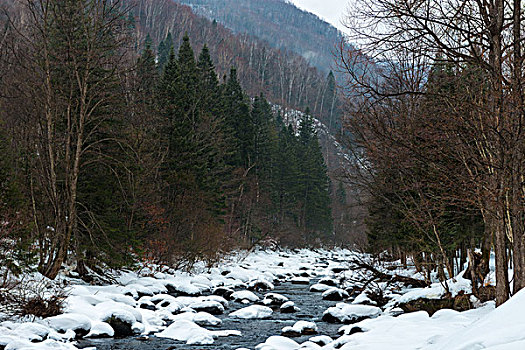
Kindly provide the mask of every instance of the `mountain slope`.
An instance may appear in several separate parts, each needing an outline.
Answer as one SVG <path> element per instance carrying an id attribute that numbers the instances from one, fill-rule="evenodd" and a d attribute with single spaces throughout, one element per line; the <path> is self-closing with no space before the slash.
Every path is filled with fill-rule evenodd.
<path id="1" fill-rule="evenodd" d="M 297 53 L 326 74 L 334 67 L 334 58 L 333 53 L 342 38 L 337 29 L 313 14 L 299 9 L 289 2 L 280 0 L 174 0 L 190 6 L 195 12 L 212 20 L 216 20 L 237 33 L 246 33 L 257 37 L 266 41 L 276 48 L 290 50 Z"/>

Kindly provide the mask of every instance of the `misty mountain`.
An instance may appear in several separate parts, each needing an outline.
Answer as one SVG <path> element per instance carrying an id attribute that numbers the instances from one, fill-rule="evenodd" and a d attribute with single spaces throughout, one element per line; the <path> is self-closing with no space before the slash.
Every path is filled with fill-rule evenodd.
<path id="1" fill-rule="evenodd" d="M 277 49 L 287 49 L 299 54 L 311 64 L 325 73 L 334 69 L 334 52 L 341 41 L 342 35 L 337 29 L 314 14 L 299 9 L 289 2 L 281 0 L 174 0 L 191 6 L 195 13 L 216 21 L 231 29 L 236 33 L 246 33 L 264 40 Z"/>

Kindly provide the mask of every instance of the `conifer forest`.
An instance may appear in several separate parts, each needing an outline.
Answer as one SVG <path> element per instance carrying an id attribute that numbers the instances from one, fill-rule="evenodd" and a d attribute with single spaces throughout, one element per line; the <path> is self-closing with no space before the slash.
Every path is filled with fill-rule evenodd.
<path id="1" fill-rule="evenodd" d="M 525 104 L 525 2 L 516 0 L 71 0 L 0 0 L 0 350 L 226 349 L 255 350 L 336 349 L 517 350 L 525 348 Z"/>

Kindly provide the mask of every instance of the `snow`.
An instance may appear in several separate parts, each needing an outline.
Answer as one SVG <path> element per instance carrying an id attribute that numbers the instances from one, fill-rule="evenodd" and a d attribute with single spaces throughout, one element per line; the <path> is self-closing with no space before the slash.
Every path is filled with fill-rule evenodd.
<path id="1" fill-rule="evenodd" d="M 265 305 L 281 305 L 289 301 L 289 300 L 286 296 L 276 293 L 268 293 L 264 295 L 264 298 L 262 302 Z"/>
<path id="2" fill-rule="evenodd" d="M 285 292 L 261 294 L 246 290 L 260 284 L 261 290 L 288 282 L 302 284 L 293 287 L 324 293 L 335 291 L 346 292 L 329 285 L 342 283 L 344 288 L 357 286 L 352 281 L 360 276 L 343 262 L 358 254 L 345 250 L 301 250 L 290 252 L 256 251 L 247 256 L 222 263 L 218 268 L 209 269 L 201 263 L 192 274 L 174 270 L 165 266 L 148 266 L 138 272 L 118 272 L 114 284 L 100 285 L 79 285 L 80 280 L 72 280 L 66 291 L 64 314 L 33 322 L 22 319 L 0 322 L 0 348 L 36 350 L 49 349 L 69 350 L 76 349 L 74 341 L 80 336 L 91 337 L 113 337 L 115 332 L 107 320 L 114 316 L 129 324 L 135 334 L 152 334 L 188 344 L 205 345 L 213 344 L 219 337 L 240 336 L 239 330 L 221 330 L 222 320 L 211 314 L 212 310 L 223 312 L 228 309 L 227 314 L 218 317 L 240 319 L 233 322 L 249 322 L 253 319 L 273 319 L 263 322 L 280 322 L 281 313 L 274 314 L 268 306 L 295 309 L 294 302 L 300 303 L 294 294 Z M 259 350 L 316 349 L 330 350 L 379 349 L 471 350 L 480 349 L 503 350 L 525 349 L 525 323 L 522 315 L 525 308 L 525 291 L 520 292 L 496 310 L 493 302 L 475 304 L 477 308 L 463 312 L 440 310 L 431 317 L 425 312 L 403 313 L 398 304 L 421 298 L 440 298 L 445 292 L 444 286 L 437 282 L 426 288 L 396 288 L 379 283 L 372 288 L 380 288 L 392 300 L 382 308 L 366 304 L 373 303 L 366 294 L 373 289 L 366 289 L 351 302 L 333 304 L 323 313 L 342 323 L 353 323 L 340 326 L 341 337 L 334 334 L 314 336 L 300 344 L 286 337 L 274 335 L 255 347 Z M 324 330 L 320 323 L 316 324 L 307 320 L 290 323 L 285 316 L 285 324 L 275 328 L 302 334 L 307 328 Z M 452 294 L 470 293 L 470 282 L 461 274 L 446 282 Z M 223 295 L 236 301 L 230 303 L 222 296 L 208 294 L 219 287 L 228 294 Z M 414 268 L 396 270 L 397 273 L 412 277 L 417 276 Z M 324 295 L 312 293 L 311 298 L 321 300 Z M 238 303 L 263 303 L 244 307 Z"/>
<path id="3" fill-rule="evenodd" d="M 299 344 L 296 342 L 286 337 L 280 336 L 272 336 L 267 339 L 264 343 L 260 344 L 255 347 L 256 350 L 293 350 L 299 348 Z"/>
<path id="4" fill-rule="evenodd" d="M 259 305 L 253 305 L 240 309 L 234 312 L 230 313 L 230 317 L 242 319 L 256 319 L 269 318 L 273 312 L 271 308 L 265 306 Z"/>
<path id="5" fill-rule="evenodd" d="M 323 317 L 329 315 L 336 319 L 342 323 L 348 323 L 357 321 L 362 318 L 371 318 L 376 317 L 382 313 L 381 309 L 375 306 L 357 305 L 342 303 L 337 303 L 335 307 L 330 307 L 323 313 Z"/>
<path id="6" fill-rule="evenodd" d="M 436 343 L 433 347 L 429 347 L 429 349 L 448 349 L 452 350 L 477 349 L 491 349 L 494 347 L 512 349 L 522 349 L 525 342 L 525 325 L 523 314 L 525 307 L 525 289 L 523 289 L 502 305 L 475 322 L 460 330 L 456 330 L 451 336 Z M 454 317 L 449 317 L 447 324 L 455 321 L 465 313 L 459 313 Z"/>
<path id="7" fill-rule="evenodd" d="M 190 346 L 191 344 L 206 345 L 213 344 L 215 338 L 222 336 L 241 336 L 241 332 L 237 331 L 226 330 L 220 331 L 211 331 L 204 328 L 191 321 L 183 319 L 177 320 L 162 332 L 155 334 L 158 337 L 165 338 L 169 338 L 174 340 L 183 341 Z"/>
<path id="8" fill-rule="evenodd" d="M 77 313 L 70 313 L 68 314 L 64 314 L 47 318 L 41 321 L 43 325 L 45 325 L 53 329 L 58 332 L 63 333 L 69 330 L 71 330 L 75 332 L 79 331 L 83 331 L 87 334 L 91 328 L 91 320 L 87 316 Z"/>
<path id="9" fill-rule="evenodd" d="M 259 297 L 255 294 L 253 292 L 246 290 L 242 290 L 244 291 L 238 291 L 233 293 L 231 296 L 232 299 L 240 301 L 245 300 L 252 301 L 250 302 L 255 302 L 259 300 Z"/>
<path id="10" fill-rule="evenodd" d="M 316 283 L 318 284 L 313 284 L 309 289 L 310 292 L 324 292 L 332 288 L 331 286 L 324 284 Z"/>
<path id="11" fill-rule="evenodd" d="M 86 336 L 87 338 L 91 337 L 95 338 L 100 337 L 113 337 L 114 335 L 114 331 L 112 327 L 107 323 L 98 321 L 94 321 L 93 323 L 92 321 L 92 326 L 90 331 Z"/>
<path id="12" fill-rule="evenodd" d="M 313 322 L 312 322 L 301 320 L 302 321 L 298 321 L 292 326 L 287 326 L 282 329 L 282 333 L 297 333 L 298 335 L 303 334 L 305 334 L 305 332 L 317 333 L 318 329 L 317 325 Z"/>
<path id="13" fill-rule="evenodd" d="M 430 287 L 424 288 L 417 288 L 410 291 L 406 293 L 396 300 L 399 303 L 404 303 L 421 298 L 434 299 L 439 299 L 447 292 L 443 284 L 438 282 L 439 283 L 433 283 Z M 472 288 L 470 280 L 463 278 L 464 271 L 457 276 L 453 279 L 447 280 L 448 288 L 454 298 L 461 290 L 468 294 L 472 293 Z"/>
<path id="14" fill-rule="evenodd" d="M 186 312 L 174 316 L 173 319 L 174 321 L 182 319 L 194 322 L 195 323 L 200 326 L 219 326 L 222 324 L 222 320 L 208 313 L 204 312 L 193 313 L 191 312 Z"/>

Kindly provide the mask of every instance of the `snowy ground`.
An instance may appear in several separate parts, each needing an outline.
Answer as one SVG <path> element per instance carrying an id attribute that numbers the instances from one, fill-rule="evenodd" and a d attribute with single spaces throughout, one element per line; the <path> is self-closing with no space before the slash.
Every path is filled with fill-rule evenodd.
<path id="1" fill-rule="evenodd" d="M 271 293 L 275 286 L 287 283 L 299 286 L 319 300 L 333 300 L 325 310 L 313 320 L 302 320 L 282 328 L 281 332 L 249 348 L 261 350 L 314 349 L 462 349 L 525 349 L 525 323 L 522 315 L 525 310 L 525 290 L 518 293 L 507 303 L 495 310 L 493 302 L 478 304 L 476 309 L 463 312 L 442 309 L 430 317 L 425 311 L 404 314 L 397 304 L 422 297 L 439 298 L 445 289 L 438 283 L 423 289 L 377 285 L 390 300 L 384 307 L 376 307 L 364 292 L 358 295 L 349 295 L 360 276 L 357 271 L 348 270 L 347 260 L 355 258 L 356 254 L 346 250 L 324 251 L 302 250 L 295 252 L 258 251 L 241 260 L 235 259 L 210 270 L 199 267 L 193 275 L 163 267 L 145 268 L 139 272 L 120 272 L 114 285 L 94 286 L 75 281 L 67 289 L 66 309 L 64 315 L 38 320 L 7 320 L 0 323 L 0 349 L 76 349 L 80 338 L 91 338 L 121 336 L 160 338 L 172 340 L 180 344 L 219 344 L 226 337 L 244 337 L 240 331 L 223 327 L 221 318 L 237 319 L 241 322 L 254 322 L 274 317 L 276 313 L 298 312 L 297 302 L 282 294 Z M 338 335 L 321 333 L 318 326 L 322 319 L 341 323 Z M 452 294 L 470 291 L 470 282 L 460 276 L 450 282 Z M 409 269 L 395 272 L 418 277 Z M 296 343 L 297 336 L 307 340 Z"/>

